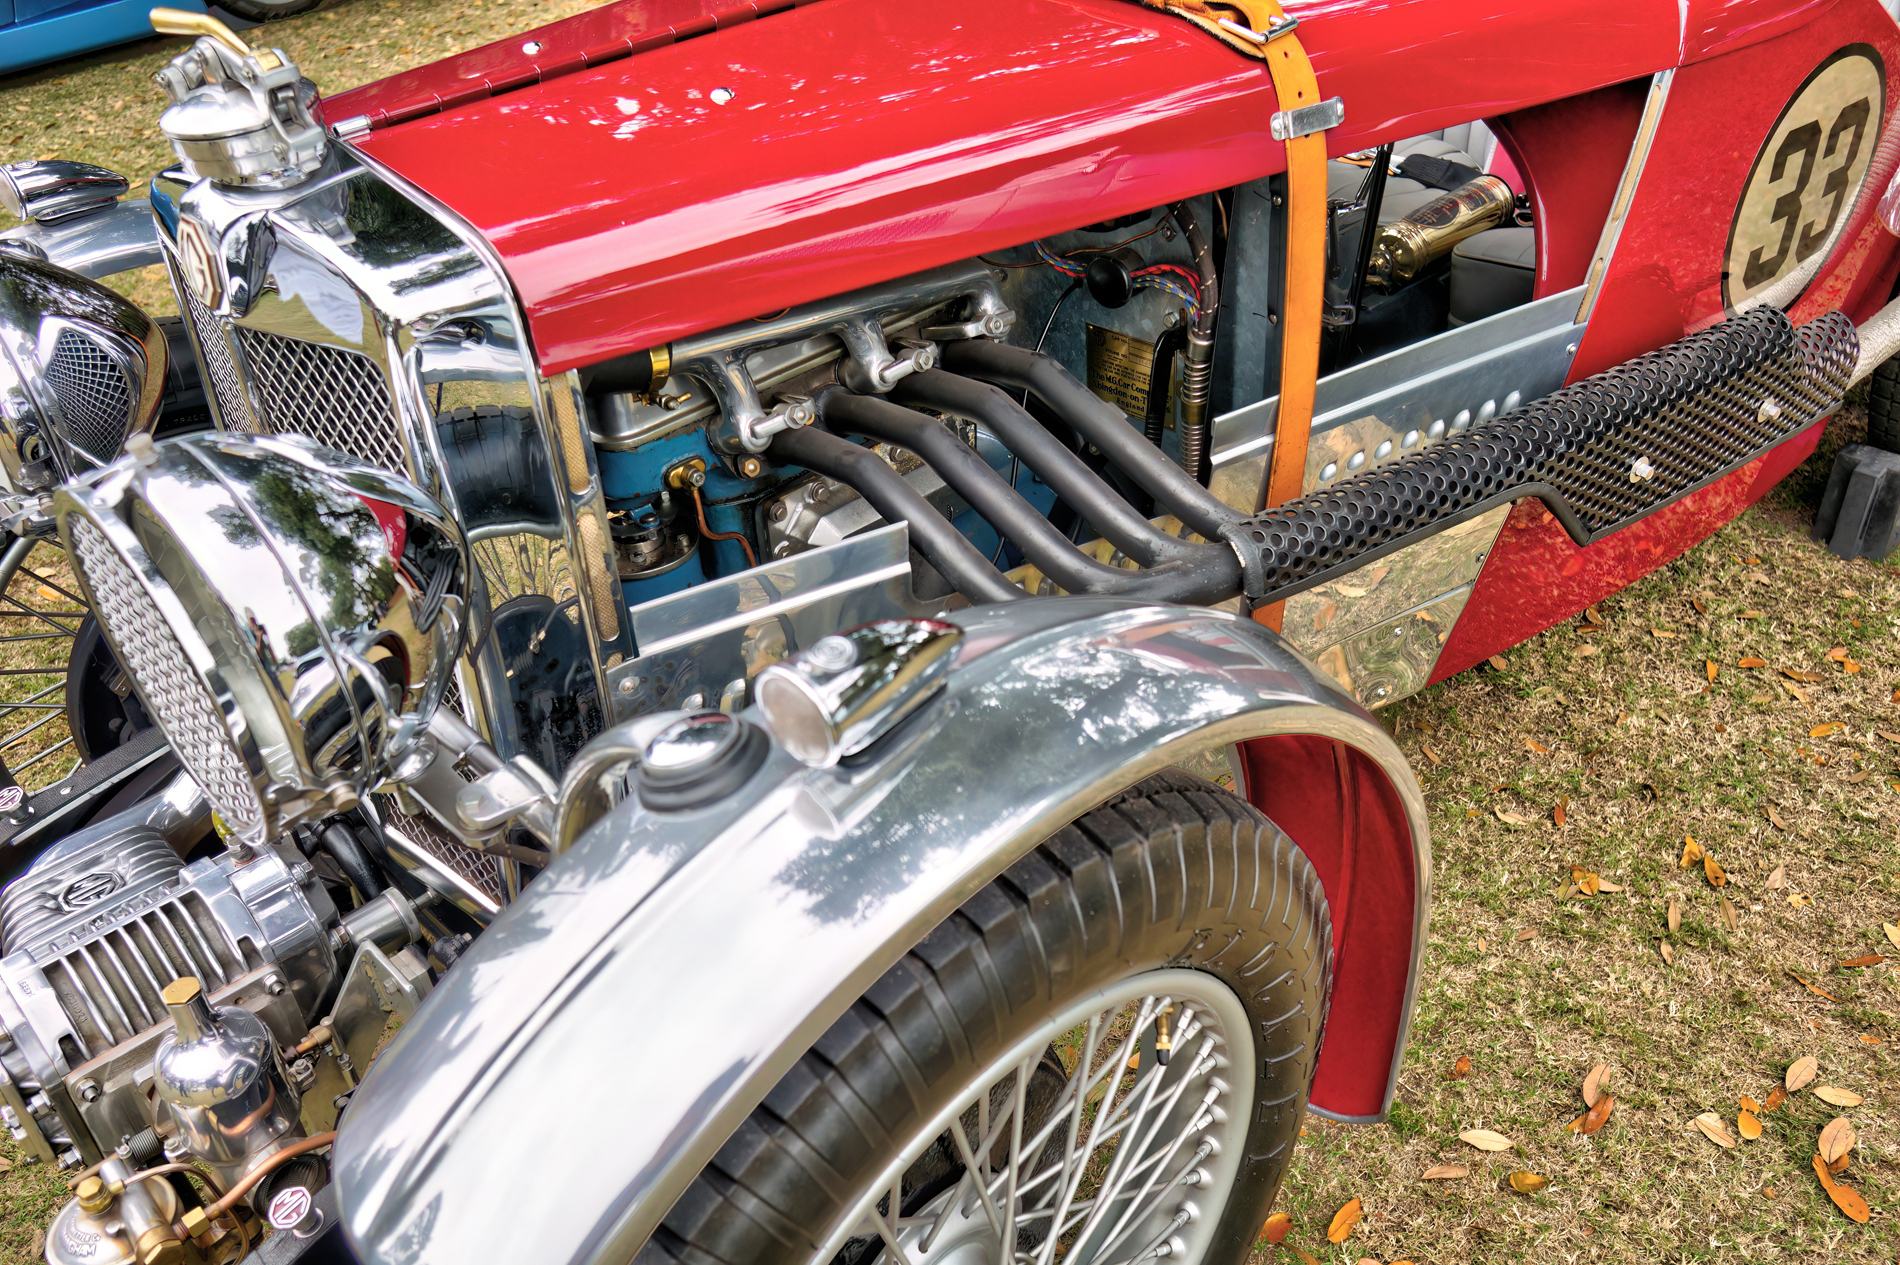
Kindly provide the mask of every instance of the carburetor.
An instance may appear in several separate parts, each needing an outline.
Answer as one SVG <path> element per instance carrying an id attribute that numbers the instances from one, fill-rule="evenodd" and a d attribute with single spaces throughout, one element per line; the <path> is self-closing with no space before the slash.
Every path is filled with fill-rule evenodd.
<path id="1" fill-rule="evenodd" d="M 160 126 L 194 179 L 203 178 L 225 186 L 280 189 L 296 185 L 318 169 L 327 151 L 327 139 L 312 110 L 317 91 L 279 50 L 252 48 L 221 22 L 204 14 L 162 8 L 151 10 L 152 27 L 160 33 L 201 36 L 189 51 L 176 57 L 154 77 L 174 103 L 161 117 Z"/>

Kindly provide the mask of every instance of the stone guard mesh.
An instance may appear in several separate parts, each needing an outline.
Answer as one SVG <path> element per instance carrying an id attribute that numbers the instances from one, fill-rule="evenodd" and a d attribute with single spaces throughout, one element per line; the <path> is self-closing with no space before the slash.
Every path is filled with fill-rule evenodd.
<path id="1" fill-rule="evenodd" d="M 1255 601 L 1301 587 L 1508 499 L 1540 496 L 1578 544 L 1589 544 L 1699 488 L 1772 448 L 1835 407 L 1848 384 L 1858 353 L 1857 330 L 1845 314 L 1831 313 L 1797 330 L 1778 309 L 1762 307 L 1580 382 L 1459 436 L 1237 523 L 1222 532 L 1243 558 L 1245 593 Z"/>
<path id="2" fill-rule="evenodd" d="M 102 462 L 111 462 L 122 448 L 133 411 L 132 389 L 125 373 L 101 345 L 74 329 L 65 329 L 57 336 L 46 372 L 47 382 L 58 402 L 64 435 L 68 442 Z"/>

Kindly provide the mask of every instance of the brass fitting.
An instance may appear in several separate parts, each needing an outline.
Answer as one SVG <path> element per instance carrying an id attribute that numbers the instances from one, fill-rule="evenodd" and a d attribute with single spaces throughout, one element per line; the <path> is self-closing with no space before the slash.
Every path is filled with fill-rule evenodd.
<path id="1" fill-rule="evenodd" d="M 194 1207 L 185 1210 L 180 1219 L 180 1225 L 188 1237 L 198 1240 L 212 1231 L 213 1226 L 203 1207 Z"/>
<path id="2" fill-rule="evenodd" d="M 686 491 L 704 484 L 707 466 L 703 458 L 693 457 L 678 463 L 665 472 L 665 484 L 673 490 Z"/>
<path id="3" fill-rule="evenodd" d="M 141 1265 L 177 1265 L 184 1260 L 184 1249 L 182 1243 L 174 1236 L 171 1226 L 152 1226 L 139 1236 L 136 1248 Z"/>
<path id="4" fill-rule="evenodd" d="M 88 1213 L 96 1215 L 105 1212 L 111 1205 L 115 1196 L 106 1182 L 96 1175 L 87 1177 L 80 1181 L 75 1190 L 77 1201 L 82 1209 Z"/>

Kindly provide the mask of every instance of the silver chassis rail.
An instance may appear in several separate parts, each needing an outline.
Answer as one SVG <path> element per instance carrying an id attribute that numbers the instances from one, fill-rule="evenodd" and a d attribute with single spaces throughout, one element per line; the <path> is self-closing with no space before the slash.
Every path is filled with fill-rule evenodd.
<path id="1" fill-rule="evenodd" d="M 1203 752 L 1267 734 L 1321 734 L 1365 751 L 1401 793 L 1410 825 L 1417 873 L 1416 937 L 1423 937 L 1431 874 L 1427 820 L 1419 789 L 1400 752 L 1369 715 L 1260 625 L 1217 612 L 1098 598 L 1061 598 L 953 613 L 966 631 L 962 657 L 943 691 L 855 767 L 812 771 L 777 749 L 745 789 L 709 810 L 658 815 L 629 800 L 604 818 L 500 916 L 380 1058 L 357 1092 L 334 1153 L 340 1206 L 349 1237 L 367 1263 L 484 1261 L 627 1262 L 711 1155 L 805 1049 L 876 977 L 962 902 L 1053 831 L 1144 776 Z M 503 1137 L 513 1155 L 577 1157 L 575 1163 L 510 1165 L 510 1198 L 494 1198 L 494 1142 Z M 562 1217 L 521 1217 L 520 1207 L 563 1208 Z M 559 1086 L 568 1106 L 547 1109 L 547 1090 Z"/>

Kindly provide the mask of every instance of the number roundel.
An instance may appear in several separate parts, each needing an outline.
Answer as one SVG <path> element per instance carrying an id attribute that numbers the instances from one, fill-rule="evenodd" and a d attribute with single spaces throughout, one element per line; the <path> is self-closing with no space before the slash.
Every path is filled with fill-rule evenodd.
<path id="1" fill-rule="evenodd" d="M 1779 117 L 1757 156 L 1734 213 L 1723 274 L 1723 301 L 1731 313 L 1767 303 L 1783 308 L 1795 301 L 1826 260 L 1851 219 L 1872 161 L 1884 120 L 1885 68 L 1879 53 L 1867 44 L 1854 44 L 1834 52 L 1810 74 Z"/>

